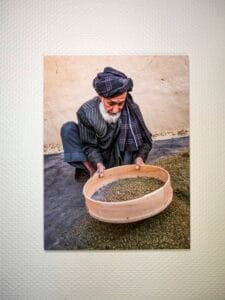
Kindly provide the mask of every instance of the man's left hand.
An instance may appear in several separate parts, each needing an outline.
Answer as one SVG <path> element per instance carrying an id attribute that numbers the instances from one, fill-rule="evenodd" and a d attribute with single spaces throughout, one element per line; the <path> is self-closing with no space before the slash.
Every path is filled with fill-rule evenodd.
<path id="1" fill-rule="evenodd" d="M 140 167 L 143 163 L 144 165 L 144 162 L 142 158 L 143 157 L 138 157 L 134 160 L 136 161 L 134 162 L 136 166 L 135 167 L 136 169 L 140 169 Z"/>

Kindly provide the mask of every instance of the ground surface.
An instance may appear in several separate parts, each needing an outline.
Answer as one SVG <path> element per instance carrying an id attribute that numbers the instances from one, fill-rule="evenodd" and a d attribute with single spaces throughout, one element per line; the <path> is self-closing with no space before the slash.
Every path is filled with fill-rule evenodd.
<path id="1" fill-rule="evenodd" d="M 45 249 L 127 249 L 178 248 L 190 248 L 190 215 L 189 192 L 189 154 L 181 154 L 177 157 L 167 158 L 173 154 L 181 153 L 184 149 L 189 147 L 189 137 L 185 137 L 166 140 L 153 141 L 153 148 L 148 158 L 147 163 L 153 163 L 158 164 L 164 167 L 170 172 L 174 191 L 174 199 L 170 206 L 162 213 L 149 219 L 131 224 L 108 224 L 100 222 L 92 218 L 87 214 L 82 193 L 83 183 L 74 182 L 74 168 L 64 162 L 62 153 L 47 155 L 44 156 L 44 168 L 45 186 L 44 207 Z M 176 170 L 174 170 L 174 162 L 176 166 Z M 155 160 L 163 159 L 159 162 Z"/>

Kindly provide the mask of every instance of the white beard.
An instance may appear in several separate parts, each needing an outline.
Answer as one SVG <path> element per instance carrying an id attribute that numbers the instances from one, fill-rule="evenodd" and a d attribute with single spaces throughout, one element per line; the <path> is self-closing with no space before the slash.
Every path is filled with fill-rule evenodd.
<path id="1" fill-rule="evenodd" d="M 100 112 L 104 120 L 108 123 L 116 123 L 119 118 L 121 114 L 121 112 L 119 112 L 116 114 L 112 115 L 110 114 L 106 111 L 102 102 L 100 102 L 99 106 Z"/>

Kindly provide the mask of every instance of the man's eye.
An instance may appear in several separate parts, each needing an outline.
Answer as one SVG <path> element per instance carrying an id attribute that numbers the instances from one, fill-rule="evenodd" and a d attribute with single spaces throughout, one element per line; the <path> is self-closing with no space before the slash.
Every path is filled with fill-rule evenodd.
<path id="1" fill-rule="evenodd" d="M 109 106 L 113 106 L 118 105 L 119 106 L 123 106 L 124 103 L 122 102 L 123 103 L 119 103 L 109 102 L 108 104 Z"/>

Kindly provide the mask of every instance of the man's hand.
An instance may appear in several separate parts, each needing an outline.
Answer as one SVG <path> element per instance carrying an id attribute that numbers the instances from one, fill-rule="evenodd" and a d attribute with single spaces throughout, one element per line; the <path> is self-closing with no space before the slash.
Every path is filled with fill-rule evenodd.
<path id="1" fill-rule="evenodd" d="M 134 160 L 136 161 L 134 162 L 136 166 L 135 167 L 136 169 L 140 169 L 140 167 L 143 163 L 144 164 L 142 157 L 138 157 Z"/>
<path id="2" fill-rule="evenodd" d="M 99 177 L 103 177 L 104 175 L 105 166 L 101 163 L 97 163 L 97 172 L 99 175 Z"/>

